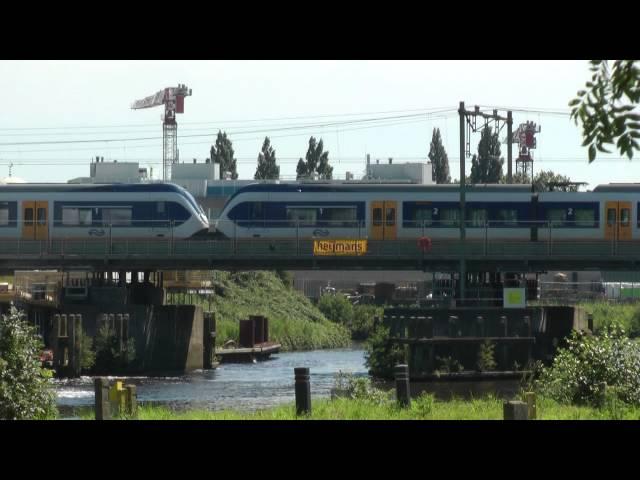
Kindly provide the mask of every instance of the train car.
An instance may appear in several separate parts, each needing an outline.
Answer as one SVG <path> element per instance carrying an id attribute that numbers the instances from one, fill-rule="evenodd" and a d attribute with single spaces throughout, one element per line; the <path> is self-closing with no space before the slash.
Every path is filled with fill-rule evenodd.
<path id="1" fill-rule="evenodd" d="M 150 238 L 164 238 L 184 239 L 209 229 L 208 219 L 191 194 L 179 186 L 170 184 L 11 184 L 0 186 L 0 239 L 46 240 L 51 239 L 86 239 L 106 237 L 139 239 Z"/>
<path id="2" fill-rule="evenodd" d="M 435 239 L 458 238 L 460 222 L 459 185 L 431 185 L 344 183 L 284 183 L 280 184 L 251 184 L 241 189 L 229 198 L 216 224 L 216 231 L 229 238 L 367 238 L 373 240 L 405 239 L 426 236 Z M 490 238 L 544 240 L 551 236 L 555 239 L 608 239 L 629 240 L 639 238 L 640 212 L 640 185 L 630 184 L 600 185 L 590 192 L 533 192 L 531 185 L 468 185 L 466 191 L 466 237 L 472 239 Z"/>

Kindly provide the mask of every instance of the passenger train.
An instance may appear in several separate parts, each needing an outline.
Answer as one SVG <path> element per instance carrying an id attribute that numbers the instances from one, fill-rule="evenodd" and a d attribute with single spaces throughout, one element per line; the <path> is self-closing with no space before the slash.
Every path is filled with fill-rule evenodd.
<path id="1" fill-rule="evenodd" d="M 325 183 L 315 183 L 251 184 L 239 190 L 228 199 L 216 224 L 216 231 L 229 238 L 365 238 L 372 240 L 388 240 L 418 238 L 424 236 L 434 239 L 460 238 L 460 197 L 458 185 L 440 185 Z M 532 185 L 467 185 L 466 190 L 466 237 L 472 239 L 496 238 L 542 240 L 551 236 L 555 239 L 609 239 L 628 240 L 640 238 L 640 184 L 615 184 L 601 185 L 588 192 L 532 192 Z"/>
<path id="2" fill-rule="evenodd" d="M 78 239 L 102 238 L 108 236 L 112 238 L 187 238 L 209 229 L 208 218 L 190 193 L 175 184 L 18 184 L 0 185 L 0 239 L 14 239 L 39 240 L 73 238 Z"/>

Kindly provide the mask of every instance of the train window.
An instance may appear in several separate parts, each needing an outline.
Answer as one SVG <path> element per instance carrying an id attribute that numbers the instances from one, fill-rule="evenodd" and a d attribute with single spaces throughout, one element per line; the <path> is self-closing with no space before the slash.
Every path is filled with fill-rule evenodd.
<path id="1" fill-rule="evenodd" d="M 102 210 L 102 222 L 105 227 L 110 225 L 117 226 L 127 226 L 131 225 L 132 215 L 132 208 L 107 208 Z"/>
<path id="2" fill-rule="evenodd" d="M 553 226 L 562 226 L 567 219 L 567 209 L 563 208 L 547 209 L 547 219 L 551 224 Z"/>
<path id="3" fill-rule="evenodd" d="M 509 226 L 518 224 L 518 213 L 516 209 L 499 209 L 497 213 L 497 219 L 500 223 L 500 225 L 509 225 Z"/>
<path id="4" fill-rule="evenodd" d="M 470 222 L 468 226 L 475 227 L 484 227 L 486 223 L 487 219 L 487 209 L 482 209 L 475 208 L 467 210 L 467 220 Z"/>
<path id="5" fill-rule="evenodd" d="M 26 208 L 24 212 L 25 213 L 25 217 L 24 222 L 25 220 L 25 225 L 29 225 L 29 226 L 33 224 L 34 216 L 33 208 Z"/>
<path id="6" fill-rule="evenodd" d="M 157 213 L 162 214 L 166 213 L 165 212 L 165 202 L 157 202 L 156 205 L 157 209 Z"/>
<path id="7" fill-rule="evenodd" d="M 395 221 L 396 211 L 395 207 L 387 207 L 386 210 L 386 226 L 393 226 L 395 225 Z"/>
<path id="8" fill-rule="evenodd" d="M 0 206 L 0 225 L 4 226 L 9 224 L 9 208 L 4 206 Z"/>
<path id="9" fill-rule="evenodd" d="M 626 208 L 622 208 L 620 211 L 620 216 L 621 226 L 625 227 L 629 226 L 630 220 L 630 209 Z"/>
<path id="10" fill-rule="evenodd" d="M 373 211 L 373 225 L 376 226 L 381 226 L 382 224 L 382 208 L 374 208 Z"/>
<path id="11" fill-rule="evenodd" d="M 595 211 L 592 209 L 576 208 L 574 211 L 575 225 L 579 227 L 595 227 Z"/>
<path id="12" fill-rule="evenodd" d="M 46 208 L 37 208 L 37 221 L 38 225 L 45 225 L 46 223 L 46 219 L 47 215 L 46 212 Z"/>
<path id="13" fill-rule="evenodd" d="M 320 209 L 320 220 L 328 222 L 328 226 L 352 226 L 357 220 L 357 207 L 324 207 Z"/>
<path id="14" fill-rule="evenodd" d="M 83 209 L 79 209 L 79 224 L 82 225 L 92 225 L 92 209 L 90 208 L 81 208 Z"/>
<path id="15" fill-rule="evenodd" d="M 262 202 L 248 202 L 248 220 L 264 220 L 264 211 Z"/>
<path id="16" fill-rule="evenodd" d="M 62 212 L 62 225 L 92 225 L 92 208 L 87 208 L 63 207 Z"/>
<path id="17" fill-rule="evenodd" d="M 316 224 L 317 216 L 317 208 L 292 208 L 288 207 L 286 210 L 287 218 L 291 226 L 312 226 Z"/>
<path id="18" fill-rule="evenodd" d="M 455 227 L 459 225 L 460 214 L 460 210 L 457 208 L 442 208 L 440 211 L 441 226 L 446 227 Z"/>
<path id="19" fill-rule="evenodd" d="M 609 208 L 607 211 L 607 223 L 610 227 L 611 226 L 615 225 L 616 221 L 617 212 L 615 208 Z"/>
<path id="20" fill-rule="evenodd" d="M 422 225 L 427 226 L 431 226 L 433 218 L 433 210 L 430 206 L 429 208 L 417 208 L 414 210 L 413 221 L 415 222 L 415 226 L 421 227 Z"/>

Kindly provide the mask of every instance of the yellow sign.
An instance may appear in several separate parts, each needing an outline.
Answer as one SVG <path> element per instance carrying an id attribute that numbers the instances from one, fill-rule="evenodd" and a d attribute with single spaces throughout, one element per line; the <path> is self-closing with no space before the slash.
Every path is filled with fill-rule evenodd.
<path id="1" fill-rule="evenodd" d="M 504 298 L 503 308 L 526 308 L 526 293 L 525 288 L 504 288 L 503 290 Z"/>
<path id="2" fill-rule="evenodd" d="M 365 254 L 367 250 L 367 240 L 314 240 L 314 244 L 313 251 L 314 255 L 352 255 L 356 256 Z"/>

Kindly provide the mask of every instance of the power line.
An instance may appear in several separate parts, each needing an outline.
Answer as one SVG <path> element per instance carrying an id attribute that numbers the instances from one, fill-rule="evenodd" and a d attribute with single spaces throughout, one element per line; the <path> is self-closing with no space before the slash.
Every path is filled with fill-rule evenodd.
<path id="1" fill-rule="evenodd" d="M 246 123 L 262 121 L 277 121 L 307 119 L 355 116 L 394 113 L 419 112 L 419 111 L 426 112 L 444 110 L 448 107 L 432 107 L 429 108 L 393 110 L 369 112 L 351 113 L 344 113 L 300 116 L 278 117 L 268 117 L 256 119 L 224 120 L 220 120 L 201 122 L 180 122 L 180 125 L 215 125 L 223 123 Z M 157 123 L 141 123 L 137 124 L 122 124 L 112 125 L 90 126 L 85 125 L 79 126 L 47 127 L 20 127 L 4 128 L 0 127 L 0 130 L 5 131 L 49 130 L 80 129 L 124 128 L 133 128 L 157 126 Z"/>
<path id="2" fill-rule="evenodd" d="M 261 133 L 273 131 L 283 131 L 299 129 L 317 128 L 341 125 L 346 125 L 369 122 L 397 119 L 420 117 L 426 115 L 423 113 L 418 114 L 412 114 L 352 120 L 337 122 L 333 122 L 285 127 L 276 127 L 268 129 L 238 132 L 238 134 L 257 133 Z M 136 138 L 121 138 L 101 139 L 79 140 L 62 140 L 40 141 L 18 142 L 1 142 L 0 146 L 39 145 L 68 144 L 93 143 L 106 143 L 153 140 L 161 140 L 163 137 L 140 137 Z M 214 135 L 210 133 L 204 134 L 181 135 L 180 138 L 207 137 L 213 137 Z M 453 111 L 452 109 L 442 111 L 429 113 L 428 115 Z"/>
<path id="3" fill-rule="evenodd" d="M 418 123 L 429 120 L 425 118 L 416 118 L 418 119 L 396 121 L 352 128 L 345 128 L 332 131 L 328 133 L 333 133 L 336 131 L 343 132 L 366 129 Z M 15 153 L 21 154 L 24 153 L 35 153 L 58 152 L 73 151 L 71 152 L 84 151 L 95 151 L 97 147 L 89 148 L 40 149 L 36 150 L 1 150 L 0 154 Z M 309 135 L 311 133 L 301 133 L 278 135 L 270 135 L 270 138 L 283 138 Z M 180 142 L 180 145 L 201 145 L 206 144 L 211 145 L 216 140 L 212 141 Z M 251 137 L 247 138 L 234 138 L 233 142 L 238 143 L 244 141 L 258 141 L 264 139 L 261 137 Z M 156 148 L 158 144 L 148 145 L 127 145 L 127 149 L 146 148 Z M 155 141 L 163 137 L 154 137 Z M 103 140 L 98 140 L 94 143 L 99 143 Z M 242 132 L 246 134 L 250 132 Z"/>

